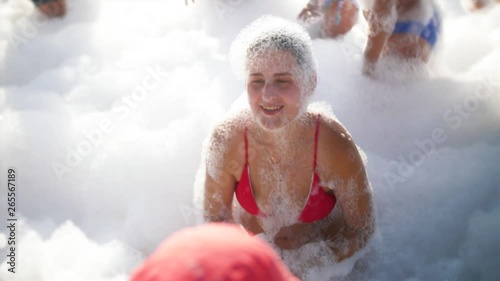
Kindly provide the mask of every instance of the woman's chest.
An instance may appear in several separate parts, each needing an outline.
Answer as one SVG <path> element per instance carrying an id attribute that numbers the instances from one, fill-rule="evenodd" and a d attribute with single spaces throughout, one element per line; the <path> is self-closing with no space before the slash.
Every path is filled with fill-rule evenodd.
<path id="1" fill-rule="evenodd" d="M 300 212 L 306 202 L 311 189 L 314 171 L 313 156 L 297 155 L 284 155 L 279 159 L 271 159 L 265 155 L 253 164 L 255 165 L 250 164 L 249 169 L 249 174 L 254 196 L 257 203 L 265 213 L 273 213 L 277 214 L 291 212 L 296 213 Z"/>

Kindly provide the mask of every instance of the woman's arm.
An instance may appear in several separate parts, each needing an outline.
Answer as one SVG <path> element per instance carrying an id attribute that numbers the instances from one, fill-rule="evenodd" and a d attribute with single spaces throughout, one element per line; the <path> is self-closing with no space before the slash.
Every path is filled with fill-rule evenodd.
<path id="1" fill-rule="evenodd" d="M 233 222 L 232 212 L 231 207 L 233 195 L 234 183 L 230 176 L 223 172 L 222 173 L 227 175 L 221 175 L 218 180 L 213 179 L 211 175 L 207 172 L 205 182 L 204 207 L 204 219 L 208 222 Z"/>
<path id="2" fill-rule="evenodd" d="M 343 211 L 346 225 L 332 237 L 327 241 L 329 246 L 335 254 L 338 262 L 350 257 L 358 251 L 364 248 L 373 234 L 375 227 L 375 221 L 373 208 L 372 195 L 370 188 L 363 168 L 359 176 L 340 185 L 335 191 L 338 201 Z"/>
<path id="3" fill-rule="evenodd" d="M 347 132 L 343 131 L 334 141 L 329 143 L 338 149 L 330 163 L 333 171 L 333 178 L 335 178 L 335 185 L 334 192 L 338 202 L 343 212 L 345 224 L 338 232 L 332 234 L 327 238 L 330 249 L 335 253 L 338 262 L 350 257 L 355 253 L 366 246 L 375 229 L 375 217 L 373 207 L 373 202 L 372 191 L 368 181 L 364 166 L 363 160 L 356 146 Z"/>
<path id="4" fill-rule="evenodd" d="M 222 129 L 215 129 L 211 137 L 207 155 L 206 170 L 206 174 L 204 186 L 204 215 L 205 221 L 212 222 L 222 222 L 220 221 L 232 222 L 233 220 L 231 208 L 235 182 L 236 181 L 229 168 L 230 154 L 230 149 L 229 138 Z"/>
<path id="5" fill-rule="evenodd" d="M 374 72 L 376 64 L 384 48 L 387 41 L 391 34 L 397 20 L 396 1 L 394 0 L 375 0 L 370 10 L 366 13 L 367 21 L 369 26 L 367 42 L 364 53 L 364 58 L 363 73 L 370 75 Z"/>

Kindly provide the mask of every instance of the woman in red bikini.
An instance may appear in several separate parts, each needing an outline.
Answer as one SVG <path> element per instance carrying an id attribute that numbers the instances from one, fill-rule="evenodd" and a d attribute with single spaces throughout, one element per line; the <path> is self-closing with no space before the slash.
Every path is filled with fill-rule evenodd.
<path id="1" fill-rule="evenodd" d="M 363 161 L 355 144 L 346 130 L 337 120 L 325 114 L 320 115 L 308 108 L 308 100 L 316 88 L 316 66 L 309 35 L 300 25 L 274 17 L 266 16 L 257 20 L 239 34 L 231 49 L 233 66 L 243 65 L 240 74 L 245 81 L 250 108 L 239 112 L 225 120 L 214 129 L 207 152 L 206 173 L 204 192 L 204 212 L 206 221 L 236 222 L 255 234 L 263 233 L 268 239 L 281 249 L 297 249 L 312 242 L 326 242 L 337 262 L 348 258 L 366 245 L 374 230 L 374 218 L 371 189 L 365 173 Z"/>

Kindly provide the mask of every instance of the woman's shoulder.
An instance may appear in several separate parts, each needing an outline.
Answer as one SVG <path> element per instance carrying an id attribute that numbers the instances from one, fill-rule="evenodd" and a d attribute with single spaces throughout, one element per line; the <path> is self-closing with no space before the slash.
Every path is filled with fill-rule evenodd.
<path id="1" fill-rule="evenodd" d="M 325 173 L 335 172 L 332 175 L 340 177 L 349 177 L 361 169 L 364 165 L 363 155 L 361 151 L 358 147 L 349 133 L 346 129 L 337 119 L 326 116 L 325 117 L 321 116 L 318 143 L 318 161 L 323 163 L 325 167 L 329 167 Z M 343 163 L 340 166 L 339 163 Z"/>
<path id="2" fill-rule="evenodd" d="M 341 162 L 345 164 L 350 163 L 354 164 L 356 166 L 360 165 L 363 161 L 357 146 L 354 142 L 352 137 L 347 130 L 337 119 L 330 116 L 320 116 L 319 142 L 318 147 L 321 155 L 328 155 L 323 159 L 332 163 L 336 163 Z M 345 168 L 349 168 L 350 165 L 341 165 Z"/>
<path id="3" fill-rule="evenodd" d="M 212 133 L 210 140 L 210 145 L 222 145 L 227 148 L 233 147 L 233 144 L 237 143 L 244 138 L 244 132 L 245 128 L 251 121 L 251 112 L 248 110 L 243 110 L 241 111 L 226 117 L 213 128 Z"/>
<path id="4" fill-rule="evenodd" d="M 333 116 L 325 115 L 317 115 L 316 119 L 319 118 L 320 126 L 320 136 L 322 136 L 330 142 L 352 142 L 352 138 L 346 128 L 342 125 L 340 121 Z"/>
<path id="5" fill-rule="evenodd" d="M 342 141 L 346 139 L 351 137 L 346 129 L 335 116 L 331 107 L 322 103 L 312 103 L 308 108 L 305 114 L 305 118 L 303 120 L 310 126 L 319 122 L 319 141 L 321 142 L 325 141 L 329 143 L 334 142 Z"/>

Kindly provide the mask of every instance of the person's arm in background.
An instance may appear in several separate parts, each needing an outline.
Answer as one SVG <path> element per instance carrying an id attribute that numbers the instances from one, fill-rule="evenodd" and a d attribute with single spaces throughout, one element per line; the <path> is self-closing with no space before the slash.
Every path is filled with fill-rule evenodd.
<path id="1" fill-rule="evenodd" d="M 367 42 L 364 52 L 363 73 L 369 75 L 373 74 L 377 61 L 378 61 L 387 41 L 391 34 L 397 19 L 397 13 L 396 8 L 397 0 L 374 0 L 373 5 L 370 10 L 365 13 L 369 28 Z"/>
<path id="2" fill-rule="evenodd" d="M 299 19 L 306 23 L 310 23 L 314 22 L 317 18 L 321 17 L 321 8 L 319 5 L 319 0 L 310 0 L 304 9 L 299 13 L 298 18 Z"/>

